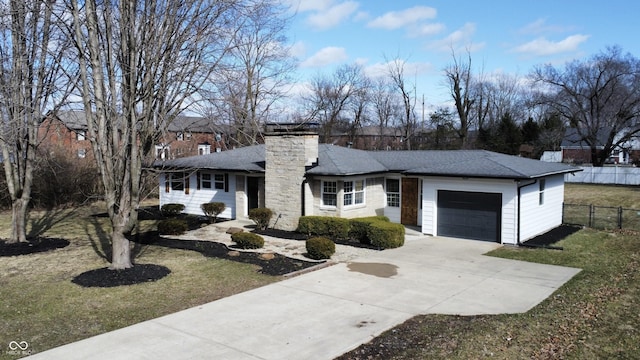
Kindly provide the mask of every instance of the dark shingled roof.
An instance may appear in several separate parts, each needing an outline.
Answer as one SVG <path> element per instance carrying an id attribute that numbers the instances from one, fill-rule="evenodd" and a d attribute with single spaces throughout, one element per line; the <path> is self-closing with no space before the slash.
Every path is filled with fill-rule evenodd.
<path id="1" fill-rule="evenodd" d="M 365 151 L 324 144 L 319 144 L 318 164 L 306 172 L 310 175 L 345 176 L 393 172 L 417 175 L 468 177 L 519 179 L 527 179 L 559 174 L 581 171 L 581 169 L 561 163 L 552 163 L 482 150 L 451 150 L 447 151 L 431 150 L 409 151 Z M 158 166 L 173 168 L 196 168 L 220 170 L 252 172 L 265 172 L 265 152 L 264 145 L 256 145 L 223 152 L 158 162 Z"/>
<path id="2" fill-rule="evenodd" d="M 256 145 L 254 146 L 244 147 L 222 152 L 215 152 L 210 154 L 187 157 L 164 161 L 157 161 L 154 166 L 159 167 L 182 169 L 205 169 L 249 172 L 264 172 L 265 166 L 265 150 L 264 145 Z"/>
<path id="3" fill-rule="evenodd" d="M 389 171 L 386 167 L 371 157 L 370 152 L 366 151 L 347 148 L 325 144 L 319 144 L 318 165 L 307 172 L 314 175 L 339 175 L 343 176 L 383 172 Z"/>
<path id="4" fill-rule="evenodd" d="M 384 164 L 391 170 L 411 174 L 439 176 L 474 177 L 521 179 L 533 178 L 556 174 L 580 171 L 580 169 L 561 163 L 549 163 L 531 159 L 483 150 L 460 150 L 438 151 L 403 151 L 373 152 L 372 156 Z"/>

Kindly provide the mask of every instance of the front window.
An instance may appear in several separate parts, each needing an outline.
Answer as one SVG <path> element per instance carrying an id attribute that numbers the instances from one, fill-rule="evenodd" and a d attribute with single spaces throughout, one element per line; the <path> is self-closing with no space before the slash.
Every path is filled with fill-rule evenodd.
<path id="1" fill-rule="evenodd" d="M 329 206 L 333 207 L 337 206 L 337 181 L 322 181 L 322 206 Z"/>
<path id="2" fill-rule="evenodd" d="M 214 185 L 215 189 L 221 190 L 225 189 L 225 178 L 224 174 L 215 174 L 214 177 Z"/>
<path id="3" fill-rule="evenodd" d="M 81 141 L 82 141 L 86 140 L 86 132 L 83 130 L 78 130 L 76 133 L 76 140 Z"/>
<path id="4" fill-rule="evenodd" d="M 344 206 L 356 205 L 364 203 L 364 198 L 365 180 L 358 180 L 354 181 L 345 181 L 343 188 L 344 195 L 343 202 Z"/>
<path id="5" fill-rule="evenodd" d="M 176 136 L 176 140 L 180 141 L 184 141 L 184 133 L 182 132 L 177 132 Z"/>
<path id="6" fill-rule="evenodd" d="M 387 206 L 390 207 L 400 207 L 400 181 L 397 179 L 387 179 L 386 182 Z"/>
<path id="7" fill-rule="evenodd" d="M 201 188 L 204 189 L 211 189 L 212 187 L 212 177 L 210 173 L 202 173 L 200 177 L 201 184 Z"/>
<path id="8" fill-rule="evenodd" d="M 171 174 L 171 189 L 177 191 L 181 191 L 185 189 L 185 174 L 183 173 L 175 173 Z"/>
<path id="9" fill-rule="evenodd" d="M 84 149 L 79 149 L 78 148 L 77 153 L 78 158 L 85 158 L 86 156 L 86 150 Z"/>

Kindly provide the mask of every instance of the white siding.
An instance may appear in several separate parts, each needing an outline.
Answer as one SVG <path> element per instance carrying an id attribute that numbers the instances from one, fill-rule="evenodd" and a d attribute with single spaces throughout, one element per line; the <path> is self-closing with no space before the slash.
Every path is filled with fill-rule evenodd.
<path id="1" fill-rule="evenodd" d="M 221 202 L 225 203 L 226 207 L 225 211 L 219 215 L 220 218 L 236 218 L 236 208 L 235 204 L 236 194 L 236 177 L 232 175 L 227 176 L 228 180 L 228 191 L 221 189 L 197 189 L 197 176 L 194 171 L 189 178 L 189 194 L 185 194 L 185 191 L 177 191 L 170 189 L 168 193 L 165 184 L 165 174 L 160 175 L 159 180 L 160 206 L 170 203 L 179 203 L 185 205 L 184 213 L 196 215 L 204 215 L 201 209 L 201 204 L 211 202 Z"/>
<path id="2" fill-rule="evenodd" d="M 564 178 L 562 174 L 545 178 L 544 203 L 539 204 L 540 194 L 540 184 L 539 180 L 532 184 L 521 188 L 520 192 L 521 196 L 520 203 L 520 241 L 523 242 L 558 226 L 562 223 L 562 205 L 564 197 Z"/>
<path id="3" fill-rule="evenodd" d="M 501 233 L 501 242 L 507 244 L 517 244 L 517 191 L 516 184 L 513 180 L 471 179 L 450 178 L 436 177 L 428 177 L 423 179 L 423 198 L 422 221 L 422 232 L 426 234 L 437 236 L 437 194 L 439 190 L 496 193 L 502 194 Z"/>

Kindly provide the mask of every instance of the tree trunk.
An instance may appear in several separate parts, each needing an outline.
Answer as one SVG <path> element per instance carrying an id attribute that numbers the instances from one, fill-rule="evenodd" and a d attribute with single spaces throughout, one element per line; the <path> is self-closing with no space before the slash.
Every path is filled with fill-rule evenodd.
<path id="1" fill-rule="evenodd" d="M 27 209 L 28 205 L 26 201 L 20 198 L 14 201 L 12 205 L 12 235 L 8 242 L 9 243 L 26 242 L 26 219 Z"/>
<path id="2" fill-rule="evenodd" d="M 130 243 L 125 234 L 125 227 L 119 226 L 118 227 L 114 227 L 111 235 L 112 249 L 112 259 L 110 269 L 115 270 L 120 270 L 129 268 L 133 267 L 131 260 L 131 254 Z"/>

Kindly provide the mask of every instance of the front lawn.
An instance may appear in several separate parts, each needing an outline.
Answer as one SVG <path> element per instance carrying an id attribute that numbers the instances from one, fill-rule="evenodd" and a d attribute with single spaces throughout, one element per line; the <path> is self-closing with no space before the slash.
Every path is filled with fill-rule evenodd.
<path id="1" fill-rule="evenodd" d="M 164 246 L 145 245 L 136 247 L 136 263 L 162 265 L 172 270 L 169 275 L 157 281 L 135 285 L 106 288 L 85 288 L 70 282 L 74 277 L 82 273 L 107 266 L 104 254 L 108 222 L 107 218 L 90 215 L 104 210 L 98 208 L 84 207 L 80 209 L 32 213 L 30 223 L 33 234 L 64 238 L 70 242 L 68 246 L 50 251 L 27 255 L 0 257 L 0 359 L 14 359 L 18 357 L 7 346 L 12 342 L 28 342 L 29 350 L 37 352 L 202 304 L 277 281 L 282 278 L 258 273 L 256 265 L 205 256 L 196 251 L 182 250 Z M 10 229 L 10 213 L 0 213 L 0 238 L 6 238 Z M 142 221 L 142 230 L 154 228 L 154 221 Z"/>

